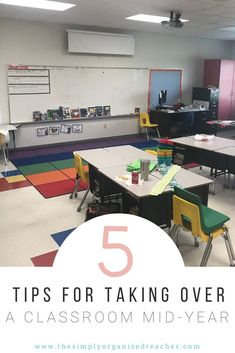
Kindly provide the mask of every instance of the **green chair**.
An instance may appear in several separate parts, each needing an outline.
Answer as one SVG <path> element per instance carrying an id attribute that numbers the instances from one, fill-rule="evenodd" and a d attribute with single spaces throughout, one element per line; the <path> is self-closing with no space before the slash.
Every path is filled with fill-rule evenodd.
<path id="1" fill-rule="evenodd" d="M 181 229 L 184 228 L 191 232 L 195 240 L 195 245 L 198 246 L 198 238 L 207 243 L 200 266 L 206 266 L 208 260 L 212 249 L 212 240 L 220 236 L 222 236 L 225 242 L 226 247 L 230 263 L 230 266 L 235 266 L 235 255 L 227 226 L 224 224 L 231 218 L 202 204 L 199 196 L 178 187 L 174 187 L 173 204 L 173 219 L 174 225 L 169 235 L 173 238 L 178 236 Z"/>

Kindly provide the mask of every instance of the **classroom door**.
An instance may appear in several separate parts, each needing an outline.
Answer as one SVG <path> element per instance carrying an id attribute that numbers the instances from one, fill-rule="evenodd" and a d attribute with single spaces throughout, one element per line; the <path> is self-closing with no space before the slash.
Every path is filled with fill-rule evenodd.
<path id="1" fill-rule="evenodd" d="M 166 105 L 172 106 L 177 103 L 179 98 L 181 98 L 182 93 L 181 88 L 182 74 L 182 70 L 178 69 L 161 70 L 155 69 L 150 69 L 149 85 L 148 106 L 148 110 L 156 110 L 156 108 L 159 104 L 158 98 L 161 90 L 167 90 Z"/>

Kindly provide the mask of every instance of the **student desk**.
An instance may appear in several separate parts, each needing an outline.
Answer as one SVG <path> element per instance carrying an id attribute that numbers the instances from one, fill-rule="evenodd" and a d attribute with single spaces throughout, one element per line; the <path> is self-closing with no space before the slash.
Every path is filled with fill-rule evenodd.
<path id="1" fill-rule="evenodd" d="M 233 146 L 231 146 L 225 147 L 218 150 L 218 153 L 224 154 L 228 156 L 235 157 L 235 142 Z"/>
<path id="2" fill-rule="evenodd" d="M 99 169 L 102 167 L 106 166 L 110 167 L 120 165 L 125 165 L 133 162 L 141 158 L 146 158 L 152 160 L 156 160 L 156 156 L 150 154 L 137 148 L 130 145 L 124 145 L 122 146 L 118 146 L 106 148 L 101 148 L 85 150 L 77 151 L 81 158 L 96 168 Z"/>
<path id="3" fill-rule="evenodd" d="M 173 190 L 168 186 L 162 194 L 157 196 L 149 195 L 155 185 L 161 179 L 161 175 L 158 171 L 150 173 L 148 181 L 144 181 L 142 185 L 126 185 L 125 181 L 117 180 L 115 177 L 129 174 L 126 169 L 126 165 L 110 167 L 101 167 L 100 172 L 103 178 L 103 182 L 109 180 L 118 185 L 122 193 L 123 209 L 123 213 L 129 213 L 131 209 L 139 216 L 147 219 L 160 226 L 170 228 L 172 216 L 172 200 Z M 175 179 L 182 187 L 186 188 L 200 196 L 203 204 L 207 205 L 208 200 L 209 184 L 213 182 L 211 180 L 183 169 L 182 169 L 176 174 Z"/>
<path id="4" fill-rule="evenodd" d="M 120 157 L 121 157 L 123 162 L 122 164 L 128 164 L 133 162 L 139 159 L 144 158 L 142 159 L 146 158 L 150 160 L 155 161 L 156 160 L 156 156 L 155 156 L 137 148 L 133 146 L 129 145 L 125 145 L 121 146 L 118 146 L 105 148 L 105 150 L 111 153 L 113 158 Z"/>
<path id="5" fill-rule="evenodd" d="M 15 132 L 17 129 L 18 128 L 14 125 L 0 124 L 0 133 L 4 131 L 8 131 L 8 132 L 12 133 L 13 137 L 13 141 L 14 149 L 16 148 L 15 139 Z"/>
<path id="6" fill-rule="evenodd" d="M 197 141 L 194 139 L 194 135 L 191 136 L 183 137 L 173 139 L 172 141 L 177 144 L 186 145 L 184 146 L 200 148 L 207 150 L 216 150 L 221 149 L 226 147 L 235 146 L 235 141 L 230 139 L 214 136 L 213 140 L 207 141 Z"/>
<path id="7" fill-rule="evenodd" d="M 171 200 L 173 192 L 169 187 L 160 196 L 153 196 L 149 194 L 161 176 L 159 172 L 154 172 L 149 175 L 149 180 L 140 185 L 126 185 L 124 181 L 118 181 L 115 177 L 127 174 L 127 164 L 135 161 L 140 158 L 147 158 L 153 160 L 157 158 L 132 146 L 124 145 L 126 146 L 120 146 L 101 149 L 87 150 L 76 152 L 85 160 L 89 163 L 90 183 L 90 189 L 93 190 L 95 184 L 98 180 L 101 195 L 105 195 L 118 193 L 122 194 L 123 213 L 127 213 L 131 210 L 136 210 L 136 214 L 153 222 L 164 227 L 170 227 L 171 223 L 171 217 L 172 211 Z M 196 193 L 201 197 L 203 204 L 207 204 L 208 198 L 209 184 L 213 181 L 185 170 L 181 169 L 176 175 L 176 179 L 178 183 Z"/>
<path id="8" fill-rule="evenodd" d="M 113 183 L 106 182 L 106 184 L 103 183 L 100 176 L 99 169 L 106 166 L 112 167 L 116 165 L 121 165 L 125 163 L 122 158 L 118 155 L 112 155 L 110 152 L 103 148 L 96 149 L 91 149 L 87 150 L 77 151 L 81 158 L 89 164 L 89 188 L 91 192 L 97 194 L 95 195 L 100 195 L 102 202 L 105 196 L 113 194 L 119 194 L 120 192 L 119 188 L 113 187 Z"/>
<path id="9" fill-rule="evenodd" d="M 212 130 L 215 135 L 219 132 L 218 131 L 226 130 L 230 130 L 235 129 L 235 121 L 233 120 L 211 120 L 206 122 L 209 127 L 211 127 L 211 132 Z"/>
<path id="10" fill-rule="evenodd" d="M 220 158 L 218 159 L 217 151 L 224 148 L 229 147 L 235 146 L 235 140 L 227 139 L 215 136 L 213 140 L 209 141 L 198 141 L 194 140 L 194 136 L 187 137 L 183 137 L 177 138 L 172 140 L 176 146 L 185 148 L 185 156 L 187 161 L 195 162 L 212 168 L 224 170 L 225 166 L 223 162 Z"/>
<path id="11" fill-rule="evenodd" d="M 101 167 L 106 166 L 121 165 L 124 163 L 121 157 L 117 155 L 113 156 L 112 156 L 110 152 L 103 148 L 96 148 L 98 149 L 93 149 L 77 151 L 81 158 L 87 162 L 95 168 L 99 169 Z"/>
<path id="12" fill-rule="evenodd" d="M 177 138 L 172 140 L 176 146 L 185 148 L 185 158 L 187 162 L 195 162 L 202 165 L 212 168 L 211 176 L 215 177 L 218 175 L 217 170 L 221 170 L 224 175 L 227 170 L 230 174 L 235 172 L 234 162 L 235 160 L 233 153 L 235 145 L 235 141 L 230 139 L 223 138 L 215 136 L 213 140 L 209 141 L 198 141 L 194 140 L 194 136 L 185 137 Z M 213 169 L 216 171 L 213 174 Z"/>
<path id="13" fill-rule="evenodd" d="M 116 166 L 124 166 L 137 160 L 141 158 L 147 158 L 151 160 L 156 160 L 156 157 L 141 150 L 130 145 L 124 145 L 122 146 L 118 146 L 106 148 L 91 149 L 87 150 L 77 151 L 81 158 L 89 164 L 89 168 L 90 190 L 92 191 L 97 190 L 99 184 L 99 194 L 105 195 L 109 195 L 110 193 L 117 194 L 121 192 L 120 188 L 115 185 L 108 180 L 107 179 L 105 183 L 101 181 L 101 176 L 99 172 L 101 168 L 106 167 L 112 168 Z"/>
<path id="14" fill-rule="evenodd" d="M 225 166 L 228 171 L 228 182 L 226 179 L 225 187 L 229 188 L 230 186 L 230 174 L 234 174 L 235 175 L 235 145 L 231 147 L 227 147 L 217 150 L 218 155 L 220 159 L 224 161 Z M 234 183 L 232 187 L 233 188 L 235 188 L 235 177 L 234 178 Z"/>

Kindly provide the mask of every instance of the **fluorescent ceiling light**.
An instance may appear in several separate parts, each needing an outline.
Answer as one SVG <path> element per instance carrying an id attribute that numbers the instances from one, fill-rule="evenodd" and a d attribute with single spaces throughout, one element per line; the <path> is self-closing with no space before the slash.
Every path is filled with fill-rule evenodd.
<path id="1" fill-rule="evenodd" d="M 218 28 L 220 29 L 218 30 L 221 30 L 235 32 L 235 27 L 233 26 L 229 27 Z"/>
<path id="2" fill-rule="evenodd" d="M 63 11 L 64 11 L 74 6 L 76 6 L 75 4 L 59 2 L 54 1 L 40 0 L 29 0 L 31 1 L 25 0 L 0 0 L 0 4 L 12 5 L 19 6 L 34 8 L 50 10 Z"/>
<path id="3" fill-rule="evenodd" d="M 155 23 L 159 23 L 159 24 L 163 21 L 168 21 L 169 19 L 169 17 L 156 16 L 152 15 L 142 14 L 137 14 L 139 15 L 134 15 L 126 18 L 126 19 L 131 20 L 147 22 Z M 179 19 L 183 22 L 187 22 L 189 20 L 183 19 Z"/>

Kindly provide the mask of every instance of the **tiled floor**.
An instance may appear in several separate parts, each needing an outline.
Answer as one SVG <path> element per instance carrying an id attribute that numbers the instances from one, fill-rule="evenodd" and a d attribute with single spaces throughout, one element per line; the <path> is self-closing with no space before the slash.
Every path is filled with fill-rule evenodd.
<path id="1" fill-rule="evenodd" d="M 216 210 L 225 214 L 230 217 L 230 221 L 226 224 L 229 226 L 229 232 L 233 242 L 235 251 L 235 189 L 224 189 L 223 185 L 224 183 L 224 176 L 217 177 L 216 186 L 216 194 L 214 195 L 209 194 L 209 199 L 208 206 Z M 189 233 L 183 231 L 180 241 L 180 250 L 183 256 L 184 261 L 187 266 L 194 266 L 199 264 L 205 248 L 205 244 L 201 243 L 199 247 L 195 249 L 193 240 Z M 208 262 L 208 266 L 229 266 L 229 262 L 224 241 L 221 236 L 213 241 L 213 248 Z M 195 168 L 190 170 L 206 177 L 209 175 L 209 171 L 206 167 L 201 170 L 199 168 Z"/>
<path id="2" fill-rule="evenodd" d="M 45 199 L 33 186 L 25 188 L 21 188 L 14 190 L 5 191 L 0 193 L 1 234 L 0 239 L 0 266 L 33 266 L 31 258 L 57 249 L 58 245 L 50 235 L 64 230 L 74 228 L 83 222 L 84 218 L 84 212 L 78 213 L 76 211 L 77 200 L 70 200 L 68 195 L 60 196 L 48 199 Z"/>
<path id="3" fill-rule="evenodd" d="M 69 231 L 84 222 L 86 204 L 80 213 L 76 211 L 78 200 L 74 199 L 69 199 L 69 195 L 59 196 L 46 199 L 32 186 L 28 185 L 22 188 L 18 187 L 13 187 L 18 183 L 26 182 L 21 180 L 9 182 L 9 187 L 0 192 L 0 266 L 31 266 L 39 264 L 44 261 L 44 263 L 50 265 L 54 255 L 60 244 L 65 232 L 67 236 Z M 231 237 L 235 247 L 235 190 L 228 190 L 223 188 L 223 177 L 219 177 L 216 186 L 216 196 L 209 195 L 209 206 L 218 210 L 226 214 L 232 218 L 229 224 Z M 205 245 L 201 244 L 199 248 L 195 248 L 192 237 L 188 234 L 182 234 L 180 241 L 180 250 L 187 266 L 196 266 L 199 264 Z M 215 240 L 211 256 L 207 266 L 229 266 L 225 245 L 222 238 Z M 0 188 L 3 180 L 4 171 L 12 170 L 9 174 L 9 178 L 17 176 L 17 179 L 20 174 L 14 173 L 15 167 L 9 162 L 7 170 L 0 160 Z M 205 167 L 201 170 L 196 167 L 193 171 L 208 177 L 208 171 Z M 83 196 L 84 190 L 77 195 L 79 199 Z M 43 261 L 39 256 L 44 255 Z"/>

